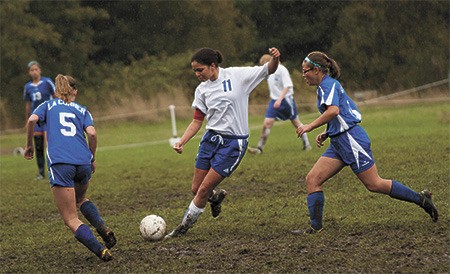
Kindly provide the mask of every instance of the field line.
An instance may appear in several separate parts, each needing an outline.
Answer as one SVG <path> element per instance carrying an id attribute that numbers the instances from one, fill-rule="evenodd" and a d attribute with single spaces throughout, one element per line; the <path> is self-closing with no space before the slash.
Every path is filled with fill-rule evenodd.
<path id="1" fill-rule="evenodd" d="M 169 137 L 168 139 L 151 141 L 147 142 L 134 143 L 117 145 L 109 146 L 105 146 L 99 147 L 98 146 L 97 151 L 117 150 L 122 149 L 133 148 L 158 145 L 164 144 L 169 145 Z M 262 121 L 260 125 L 256 125 L 249 127 L 250 131 L 251 131 L 262 128 Z M 274 126 L 278 126 L 291 121 L 279 121 L 274 124 Z M 197 135 L 192 138 L 193 139 L 199 139 L 203 136 L 203 132 L 199 132 Z"/>

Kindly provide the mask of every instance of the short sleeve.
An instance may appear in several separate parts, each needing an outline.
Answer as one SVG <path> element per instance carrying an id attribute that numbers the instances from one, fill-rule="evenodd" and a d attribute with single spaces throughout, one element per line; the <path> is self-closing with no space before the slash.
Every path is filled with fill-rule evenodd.
<path id="1" fill-rule="evenodd" d="M 39 122 L 46 122 L 47 106 L 49 105 L 46 103 L 41 103 L 33 112 L 33 114 L 37 115 L 39 118 Z"/>
<path id="2" fill-rule="evenodd" d="M 85 129 L 90 126 L 94 126 L 94 124 L 93 119 L 91 114 L 87 109 L 84 117 L 83 125 L 83 129 Z"/>
<path id="3" fill-rule="evenodd" d="M 204 96 L 201 92 L 199 88 L 197 88 L 195 92 L 195 96 L 194 100 L 192 104 L 192 108 L 195 109 L 197 108 L 198 109 L 204 113 L 206 114 L 207 112 L 206 102 Z"/>
<path id="4" fill-rule="evenodd" d="M 23 92 L 23 100 L 26 102 L 30 101 L 30 102 L 32 101 L 30 95 L 27 91 L 27 89 L 25 85 Z"/>
<path id="5" fill-rule="evenodd" d="M 278 67 L 282 69 L 281 78 L 282 76 L 283 89 L 287 87 L 293 87 L 293 83 L 288 70 L 287 68 L 283 66 L 280 66 Z"/>

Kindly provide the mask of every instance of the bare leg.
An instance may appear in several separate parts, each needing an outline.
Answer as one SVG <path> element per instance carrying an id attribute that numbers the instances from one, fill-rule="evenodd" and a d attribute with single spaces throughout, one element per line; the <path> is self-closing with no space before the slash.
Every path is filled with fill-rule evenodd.
<path id="1" fill-rule="evenodd" d="M 271 118 L 265 118 L 263 125 L 263 127 L 258 143 L 258 147 L 261 151 L 263 150 L 268 138 L 269 134 L 270 134 L 270 130 L 274 123 L 275 119 Z"/>
<path id="2" fill-rule="evenodd" d="M 358 174 L 356 175 L 369 191 L 374 192 L 386 194 L 389 194 L 391 190 L 392 184 L 392 180 L 387 180 L 380 177 L 378 173 L 375 163 L 372 167 L 365 171 Z"/>
<path id="3" fill-rule="evenodd" d="M 322 229 L 322 223 L 323 209 L 325 200 L 323 192 L 323 183 L 330 178 L 339 172 L 345 165 L 342 161 L 322 156 L 318 160 L 306 177 L 306 184 L 308 196 L 307 197 L 307 201 L 308 209 L 310 217 L 310 223 L 311 227 L 305 230 L 296 230 L 290 232 L 294 234 L 313 233 Z"/>

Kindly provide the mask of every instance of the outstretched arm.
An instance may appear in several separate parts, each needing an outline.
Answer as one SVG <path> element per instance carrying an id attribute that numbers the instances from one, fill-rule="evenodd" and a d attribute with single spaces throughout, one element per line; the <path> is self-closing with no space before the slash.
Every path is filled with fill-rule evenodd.
<path id="1" fill-rule="evenodd" d="M 277 70 L 279 62 L 280 53 L 277 48 L 269 48 L 269 53 L 271 56 L 272 57 L 269 62 L 268 65 L 269 74 L 272 74 Z"/>

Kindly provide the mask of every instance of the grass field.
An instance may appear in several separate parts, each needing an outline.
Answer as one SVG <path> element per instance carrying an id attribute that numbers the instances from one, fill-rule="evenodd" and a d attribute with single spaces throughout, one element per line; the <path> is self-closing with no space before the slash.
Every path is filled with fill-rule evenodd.
<path id="1" fill-rule="evenodd" d="M 316 148 L 305 153 L 290 123 L 279 123 L 272 131 L 264 154 L 258 156 L 247 154 L 238 170 L 220 185 L 230 193 L 223 205 L 223 211 L 218 219 L 212 219 L 209 207 L 185 237 L 155 243 L 143 241 L 139 232 L 139 221 L 148 214 L 157 214 L 166 219 L 169 231 L 178 224 L 191 199 L 190 185 L 199 138 L 192 139 L 181 156 L 173 152 L 167 143 L 151 142 L 170 138 L 169 123 L 153 125 L 134 123 L 97 124 L 99 139 L 98 164 L 88 192 L 90 199 L 96 203 L 104 219 L 117 235 L 118 243 L 113 249 L 114 261 L 102 262 L 76 241 L 58 214 L 47 181 L 33 181 L 36 174 L 36 162 L 4 154 L 0 160 L 1 173 L 0 210 L 0 271 L 33 273 L 76 272 L 92 273 L 117 272 L 137 273 L 142 272 L 217 272 L 222 273 L 271 272 L 298 273 L 339 272 L 348 273 L 425 272 L 450 273 L 449 195 L 450 155 L 450 127 L 448 116 L 450 104 L 446 102 L 420 105 L 371 107 L 362 108 L 364 126 L 372 140 L 372 148 L 381 176 L 396 179 L 415 190 L 430 189 L 440 212 L 440 220 L 435 224 L 420 207 L 367 191 L 348 168 L 326 183 L 325 192 L 324 231 L 320 234 L 300 236 L 290 235 L 288 230 L 307 227 L 308 221 L 304 182 L 306 174 L 324 150 Z M 24 145 L 24 134 L 0 136 L 2 151 Z M 259 135 L 262 117 L 252 117 L 250 144 L 255 144 Z M 313 120 L 318 114 L 313 113 L 301 116 L 305 123 Z M 184 129 L 190 121 L 179 121 L 178 129 Z M 133 147 L 113 147 L 130 143 L 140 144 Z M 312 143 L 319 129 L 308 136 Z"/>

